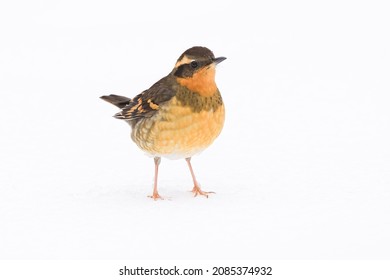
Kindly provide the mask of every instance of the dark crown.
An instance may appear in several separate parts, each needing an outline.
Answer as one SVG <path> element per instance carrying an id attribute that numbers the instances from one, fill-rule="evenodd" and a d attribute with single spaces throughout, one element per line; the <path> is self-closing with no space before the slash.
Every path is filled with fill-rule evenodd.
<path id="1" fill-rule="evenodd" d="M 207 48 L 205 47 L 195 46 L 187 50 L 179 57 L 178 61 L 182 59 L 185 55 L 189 57 L 204 58 L 209 58 L 213 59 L 215 58 L 213 52 Z"/>

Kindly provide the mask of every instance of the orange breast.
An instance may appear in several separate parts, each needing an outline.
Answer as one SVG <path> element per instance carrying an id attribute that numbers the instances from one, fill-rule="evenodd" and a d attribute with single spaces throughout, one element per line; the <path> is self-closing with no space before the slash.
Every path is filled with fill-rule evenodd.
<path id="1" fill-rule="evenodd" d="M 195 112 L 188 106 L 182 106 L 174 97 L 168 106 L 160 109 L 158 114 L 151 118 L 140 121 L 134 128 L 132 132 L 132 138 L 137 145 L 143 150 L 149 154 L 174 158 L 179 158 L 190 157 L 208 147 L 216 138 L 220 133 L 224 124 L 225 112 L 223 104 L 215 110 L 203 110 L 199 112 Z"/>

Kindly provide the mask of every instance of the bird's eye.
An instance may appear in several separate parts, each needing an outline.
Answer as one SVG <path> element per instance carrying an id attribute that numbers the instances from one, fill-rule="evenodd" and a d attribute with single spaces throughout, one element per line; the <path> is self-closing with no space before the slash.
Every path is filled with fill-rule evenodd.
<path id="1" fill-rule="evenodd" d="M 191 61 L 190 66 L 194 69 L 198 67 L 198 62 L 196 61 Z"/>

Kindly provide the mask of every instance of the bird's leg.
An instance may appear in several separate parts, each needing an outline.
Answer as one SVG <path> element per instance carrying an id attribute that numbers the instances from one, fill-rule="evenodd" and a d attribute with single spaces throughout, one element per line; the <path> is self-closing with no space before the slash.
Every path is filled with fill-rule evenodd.
<path id="1" fill-rule="evenodd" d="M 154 183 L 153 194 L 151 196 L 147 196 L 154 199 L 155 200 L 159 199 L 163 199 L 158 193 L 157 187 L 158 175 L 158 168 L 161 161 L 161 157 L 154 157 L 155 170 Z"/>
<path id="2" fill-rule="evenodd" d="M 194 194 L 194 196 L 201 195 L 202 195 L 208 198 L 208 194 L 212 193 L 216 193 L 214 192 L 206 192 L 201 190 L 200 185 L 196 179 L 195 175 L 193 171 L 192 166 L 190 160 L 191 162 L 191 157 L 185 159 L 187 163 L 190 170 L 194 185 L 192 191 Z"/>

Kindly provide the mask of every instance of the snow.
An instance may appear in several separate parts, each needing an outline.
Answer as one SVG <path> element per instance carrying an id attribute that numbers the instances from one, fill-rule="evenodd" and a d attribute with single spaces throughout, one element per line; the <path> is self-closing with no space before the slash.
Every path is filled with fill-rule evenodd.
<path id="1" fill-rule="evenodd" d="M 390 23 L 383 3 L 374 1 L 369 4 L 344 1 L 319 3 L 291 2 L 211 2 L 202 0 L 190 5 L 177 1 L 166 2 L 146 1 L 137 4 L 126 1 L 9 2 L 0 4 L 1 43 L 0 48 L 0 259 L 388 259 L 390 250 L 390 190 L 390 132 L 389 39 L 387 27 Z M 142 153 L 130 139 L 130 130 L 127 124 L 111 117 L 118 109 L 97 98 L 106 93 L 134 96 L 171 71 L 178 56 L 186 49 L 195 45 L 207 46 L 218 56 L 227 56 L 227 60 L 217 67 L 217 82 L 225 102 L 227 114 L 224 130 L 215 143 L 191 162 L 204 190 L 216 191 L 208 198 L 191 196 L 192 180 L 185 161 L 162 160 L 159 176 L 160 194 L 170 199 L 156 202 L 146 197 L 152 192 L 153 160 Z"/>

